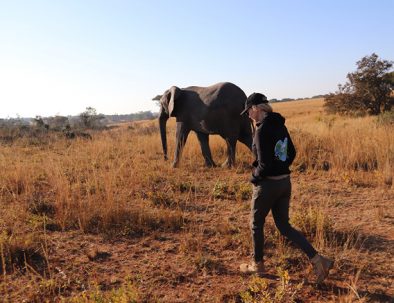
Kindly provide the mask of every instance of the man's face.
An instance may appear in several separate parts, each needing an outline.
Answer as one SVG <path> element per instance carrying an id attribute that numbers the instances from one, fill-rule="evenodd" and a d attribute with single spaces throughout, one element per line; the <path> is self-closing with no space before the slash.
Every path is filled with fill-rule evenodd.
<path id="1" fill-rule="evenodd" d="M 248 111 L 248 113 L 249 117 L 257 123 L 259 123 L 266 117 L 267 113 L 262 109 L 257 106 L 252 106 Z"/>
<path id="2" fill-rule="evenodd" d="M 258 111 L 256 106 L 252 106 L 248 111 L 248 115 L 252 120 L 256 121 L 257 119 L 257 117 Z"/>

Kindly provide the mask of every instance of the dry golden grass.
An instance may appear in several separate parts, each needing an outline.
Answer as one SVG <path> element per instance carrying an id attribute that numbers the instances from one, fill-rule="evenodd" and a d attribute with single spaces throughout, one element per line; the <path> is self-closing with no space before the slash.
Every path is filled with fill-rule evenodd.
<path id="1" fill-rule="evenodd" d="M 273 108 L 288 118 L 287 123 L 293 134 L 298 153 L 297 160 L 299 165 L 329 169 L 349 173 L 356 170 L 369 171 L 374 171 L 376 175 L 374 179 L 378 182 L 383 182 L 388 179 L 394 170 L 394 134 L 392 125 L 380 125 L 375 117 L 348 118 L 323 114 L 323 99 L 293 102 L 289 104 L 276 104 Z"/>
<path id="2" fill-rule="evenodd" d="M 393 124 L 380 124 L 375 117 L 351 118 L 325 115 L 320 99 L 274 104 L 274 109 L 284 115 L 297 149 L 297 157 L 293 166 L 294 200 L 292 222 L 303 231 L 319 250 L 336 258 L 337 268 L 332 283 L 326 288 L 316 290 L 314 286 L 302 279 L 302 273 L 307 263 L 307 259 L 280 237 L 269 220 L 267 227 L 268 267 L 279 276 L 280 287 L 273 281 L 240 279 L 236 271 L 238 261 L 247 257 L 251 247 L 248 225 L 248 201 L 252 193 L 248 181 L 252 156 L 245 146 L 237 146 L 237 166 L 230 170 L 221 168 L 205 169 L 196 136 L 191 133 L 185 148 L 179 169 L 170 169 L 170 163 L 163 161 L 160 138 L 156 121 L 137 122 L 106 131 L 93 133 L 93 140 L 70 140 L 56 136 L 40 144 L 24 139 L 0 145 L 0 274 L 0 296 L 9 302 L 25 300 L 35 302 L 64 300 L 74 302 L 127 302 L 128 293 L 131 302 L 177 301 L 252 302 L 257 298 L 281 302 L 321 300 L 325 301 L 364 302 L 393 295 L 393 288 L 383 286 L 392 281 L 385 259 L 391 257 L 387 247 L 392 244 L 389 234 L 392 218 L 390 207 L 393 198 L 394 144 Z M 216 163 L 224 162 L 226 150 L 223 140 L 216 135 L 209 140 Z M 174 153 L 174 121 L 170 121 L 168 128 L 169 156 Z M 370 249 L 371 235 L 383 243 L 379 252 Z M 102 246 L 104 251 L 87 252 L 91 245 Z M 174 287 L 184 292 L 180 300 L 171 291 Z M 383 264 L 372 269 L 371 255 Z M 373 290 L 365 291 L 367 280 L 373 280 Z M 384 290 L 380 297 L 373 292 L 380 284 Z M 366 269 L 372 274 L 363 277 L 359 272 Z M 114 272 L 121 276 L 121 282 L 114 281 Z M 383 230 L 373 228 L 377 223 Z M 381 281 L 386 273 L 387 282 Z M 90 269 L 85 272 L 78 267 Z M 363 292 L 357 291 L 360 284 Z M 200 286 L 206 289 L 199 293 Z"/>

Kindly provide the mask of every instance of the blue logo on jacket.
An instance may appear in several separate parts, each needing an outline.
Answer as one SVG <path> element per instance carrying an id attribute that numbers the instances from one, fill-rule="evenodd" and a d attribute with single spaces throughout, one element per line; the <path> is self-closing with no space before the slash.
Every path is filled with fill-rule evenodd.
<path id="1" fill-rule="evenodd" d="M 287 153 L 288 141 L 287 136 L 283 141 L 281 140 L 277 141 L 275 145 L 274 151 L 275 153 L 275 158 L 283 162 L 285 162 L 287 158 Z"/>

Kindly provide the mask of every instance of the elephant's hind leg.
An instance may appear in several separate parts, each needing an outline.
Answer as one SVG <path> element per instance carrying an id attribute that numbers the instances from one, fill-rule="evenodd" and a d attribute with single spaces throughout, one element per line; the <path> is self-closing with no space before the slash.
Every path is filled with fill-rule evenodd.
<path id="1" fill-rule="evenodd" d="M 213 160 L 212 157 L 209 145 L 209 136 L 210 135 L 199 132 L 196 133 L 200 144 L 202 153 L 205 160 L 205 165 L 208 167 L 215 167 L 216 165 Z"/>

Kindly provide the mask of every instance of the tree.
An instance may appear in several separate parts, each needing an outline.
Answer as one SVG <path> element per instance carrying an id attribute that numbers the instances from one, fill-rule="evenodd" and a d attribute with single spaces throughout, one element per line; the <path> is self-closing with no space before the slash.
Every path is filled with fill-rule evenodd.
<path id="1" fill-rule="evenodd" d="M 82 123 L 82 126 L 86 128 L 96 128 L 101 127 L 101 120 L 105 119 L 104 115 L 100 114 L 97 114 L 97 112 L 95 108 L 91 107 L 87 107 L 86 110 L 79 115 Z"/>
<path id="2" fill-rule="evenodd" d="M 377 115 L 384 111 L 390 110 L 393 103 L 393 98 L 391 97 L 392 83 L 388 72 L 394 64 L 390 61 L 380 59 L 374 52 L 372 55 L 363 57 L 357 64 L 357 70 L 347 75 L 348 82 L 343 85 L 338 85 L 338 92 L 331 94 L 325 99 L 325 108 L 330 112 L 336 112 L 350 114 L 357 112 Z"/>
<path id="3" fill-rule="evenodd" d="M 390 72 L 390 73 L 385 74 L 383 78 L 385 82 L 389 84 L 392 91 L 393 89 L 394 91 L 394 72 Z"/>
<path id="4" fill-rule="evenodd" d="M 41 129 L 45 129 L 47 130 L 49 129 L 49 125 L 48 124 L 44 122 L 43 118 L 41 116 L 37 115 L 34 119 L 33 121 L 36 126 L 37 127 Z"/>

